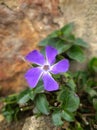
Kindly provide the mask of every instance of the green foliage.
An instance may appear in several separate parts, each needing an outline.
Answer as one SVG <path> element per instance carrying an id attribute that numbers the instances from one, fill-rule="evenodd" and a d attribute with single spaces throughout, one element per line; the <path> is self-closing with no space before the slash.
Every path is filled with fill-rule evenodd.
<path id="1" fill-rule="evenodd" d="M 82 128 L 80 123 L 78 121 L 76 124 L 75 130 L 83 130 L 83 128 Z"/>
<path id="2" fill-rule="evenodd" d="M 70 112 L 66 111 L 59 109 L 61 110 L 56 110 L 56 108 L 52 114 L 52 118 L 54 125 L 58 126 L 62 126 L 64 122 L 64 120 L 65 120 L 69 122 L 73 122 L 75 118 L 74 119 L 74 114 Z"/>
<path id="3" fill-rule="evenodd" d="M 38 93 L 40 93 L 44 91 L 43 89 L 43 85 L 42 85 L 41 81 L 40 81 L 37 86 L 38 87 L 36 87 L 33 89 L 29 89 L 29 88 L 20 93 L 17 99 L 18 104 L 24 104 L 28 102 L 30 100 L 32 100 L 33 101 Z"/>
<path id="4" fill-rule="evenodd" d="M 47 100 L 45 95 L 43 94 L 38 94 L 35 99 L 35 101 L 34 101 L 37 109 L 42 113 L 46 115 L 50 114 L 49 113 L 49 104 Z"/>
<path id="5" fill-rule="evenodd" d="M 18 97 L 17 101 L 19 105 L 20 104 L 24 104 L 27 103 L 30 99 L 30 94 L 29 96 L 30 89 L 27 89 L 22 92 L 21 93 Z"/>
<path id="6" fill-rule="evenodd" d="M 61 115 L 64 120 L 71 122 L 75 120 L 74 113 L 67 111 L 62 111 Z"/>
<path id="7" fill-rule="evenodd" d="M 19 108 L 16 108 L 9 105 L 8 105 L 2 109 L 2 112 L 8 122 L 10 122 L 14 119 L 17 119 L 17 114 L 19 110 Z"/>
<path id="8" fill-rule="evenodd" d="M 9 97 L 3 98 L 1 98 L 1 102 L 2 100 L 5 104 L 5 105 L 2 110 L 3 115 L 4 115 L 8 122 L 12 121 L 13 120 L 17 120 L 19 116 L 20 113 L 22 113 L 22 111 L 26 111 L 32 108 L 33 102 L 39 93 L 41 94 L 44 91 L 43 88 L 41 81 L 40 81 L 37 86 L 36 88 L 32 89 L 29 88 L 17 94 L 13 94 L 8 96 Z"/>
<path id="9" fill-rule="evenodd" d="M 5 117 L 7 120 L 9 122 L 13 120 L 18 120 L 20 116 L 23 112 L 31 110 L 37 109 L 36 115 L 40 114 L 52 116 L 52 120 L 55 126 L 59 126 L 60 127 L 66 123 L 68 122 L 68 126 L 65 130 L 95 130 L 94 124 L 96 127 L 97 125 L 97 57 L 93 57 L 89 62 L 85 70 L 74 72 L 72 73 L 71 71 L 64 74 L 64 73 L 60 75 L 53 75 L 54 79 L 59 83 L 60 87 L 61 88 L 57 91 L 52 92 L 48 92 L 44 90 L 42 82 L 40 81 L 37 86 L 33 89 L 29 88 L 19 93 L 10 95 L 1 99 L 1 101 L 5 104 L 3 108 L 2 107 L 2 112 Z M 40 41 L 39 46 L 43 47 L 42 48 L 42 52 L 44 53 L 44 48 L 46 45 L 50 45 L 58 49 L 59 54 L 57 57 L 57 62 L 65 57 L 72 61 L 82 62 L 86 59 L 85 58 L 84 52 L 88 45 L 84 40 L 80 38 L 76 38 L 73 33 L 73 29 L 74 27 L 73 23 L 71 23 L 66 25 L 62 28 L 58 30 L 56 30 L 50 34 L 44 39 Z"/>
<path id="10" fill-rule="evenodd" d="M 74 91 L 76 90 L 76 85 L 73 79 L 69 79 L 66 85 L 69 87 L 70 87 L 71 90 Z"/>
<path id="11" fill-rule="evenodd" d="M 60 126 L 63 125 L 63 122 L 61 118 L 61 112 L 57 110 L 58 111 L 54 111 L 52 115 L 52 118 L 53 122 L 56 126 Z"/>
<path id="12" fill-rule="evenodd" d="M 47 45 L 50 45 L 54 47 L 58 50 L 59 54 L 62 54 L 63 53 L 69 57 L 70 59 L 75 60 L 79 62 L 85 61 L 84 60 L 85 58 L 83 48 L 87 48 L 88 46 L 88 44 L 80 38 L 75 38 L 75 37 L 72 32 L 74 27 L 73 23 L 71 23 L 64 26 L 64 27 L 60 29 L 55 31 L 49 35 L 46 37 L 48 38 L 46 38 L 41 41 L 40 40 L 39 46 L 42 46 L 43 47 Z"/>
<path id="13" fill-rule="evenodd" d="M 79 102 L 79 97 L 76 95 L 78 94 L 76 94 L 72 91 L 66 88 L 66 89 L 63 90 L 58 93 L 58 101 L 61 102 L 61 106 L 63 109 L 64 110 L 68 111 L 69 112 L 73 112 L 77 110 L 79 106 L 80 100 Z"/>
<path id="14" fill-rule="evenodd" d="M 75 60 L 79 62 L 83 62 L 85 59 L 85 57 L 83 51 L 80 47 L 76 46 L 72 46 L 70 50 L 67 51 L 67 54 L 70 58 Z"/>
<path id="15" fill-rule="evenodd" d="M 76 38 L 75 43 L 75 45 L 78 45 L 82 47 L 86 47 L 87 49 L 88 45 L 84 40 L 80 38 Z"/>
<path id="16" fill-rule="evenodd" d="M 94 59 L 93 57 L 89 63 L 89 70 L 95 72 L 97 72 L 97 57 L 94 57 Z"/>

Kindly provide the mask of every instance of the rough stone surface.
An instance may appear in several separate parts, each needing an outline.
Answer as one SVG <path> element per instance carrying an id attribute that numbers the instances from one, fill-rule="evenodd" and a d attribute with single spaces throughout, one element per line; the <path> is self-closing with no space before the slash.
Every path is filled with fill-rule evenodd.
<path id="1" fill-rule="evenodd" d="M 62 20 L 59 20 L 58 18 L 57 22 L 60 21 L 62 21 L 60 25 L 63 25 L 65 23 L 74 22 L 75 26 L 75 35 L 82 38 L 89 43 L 89 48 L 87 52 L 87 62 L 91 57 L 96 56 L 97 56 L 97 0 L 74 0 L 76 1 L 72 0 L 60 0 L 60 7 L 61 11 L 63 14 L 64 18 L 62 18 L 61 18 Z M 83 64 L 81 64 L 80 67 L 84 67 L 85 63 Z M 79 65 L 75 68 L 79 69 Z M 64 23 L 63 19 L 66 21 Z"/>
<path id="2" fill-rule="evenodd" d="M 0 53 L 0 84 L 6 94 L 5 90 L 9 90 L 13 92 L 15 91 L 19 91 L 27 86 L 23 76 L 24 73 L 27 69 L 29 67 L 28 64 L 23 61 L 23 57 L 30 51 L 33 49 L 35 49 L 38 42 L 49 33 L 56 29 L 61 27 L 65 24 L 70 22 L 74 22 L 75 26 L 75 32 L 76 36 L 81 37 L 86 41 L 88 42 L 90 46 L 87 53 L 87 61 L 90 57 L 95 56 L 97 56 L 97 0 L 74 0 L 76 1 L 70 0 L 51 0 L 49 3 L 49 0 L 44 0 L 46 1 L 40 0 L 41 1 L 36 0 L 30 1 L 32 0 L 21 0 L 17 1 L 9 0 L 0 0 Z M 84 67 L 84 64 L 81 64 L 81 67 Z M 79 64 L 78 67 L 75 67 L 79 69 Z"/>
<path id="3" fill-rule="evenodd" d="M 37 118 L 34 116 L 27 118 L 22 130 L 59 130 L 55 127 L 54 127 L 52 122 L 51 121 L 50 117 L 46 116 L 43 117 L 43 116 Z"/>
<path id="4" fill-rule="evenodd" d="M 24 88 L 28 86 L 27 85 L 24 79 L 24 76 L 23 76 L 25 72 L 29 67 L 29 66 L 24 60 L 24 56 L 30 51 L 36 48 L 37 46 L 37 44 L 40 40 L 41 39 L 56 28 L 57 28 L 57 25 L 54 24 L 52 19 L 53 15 L 56 16 L 58 15 L 56 8 L 57 8 L 58 0 L 56 4 L 54 0 L 52 0 L 49 4 L 49 1 L 48 0 L 44 2 L 42 0 L 40 1 L 35 0 L 33 1 L 27 0 L 29 1 L 22 0 L 17 2 L 12 0 L 1 0 L 0 3 L 1 3 L 0 6 L 0 87 L 1 85 L 3 91 L 2 93 L 3 95 L 19 91 Z M 53 4 L 56 5 L 54 8 L 53 12 L 52 9 Z"/>

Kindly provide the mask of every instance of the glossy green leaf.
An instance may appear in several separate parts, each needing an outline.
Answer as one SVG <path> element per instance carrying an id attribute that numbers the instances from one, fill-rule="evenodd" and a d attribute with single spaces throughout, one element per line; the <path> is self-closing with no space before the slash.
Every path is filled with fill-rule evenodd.
<path id="1" fill-rule="evenodd" d="M 91 96 L 89 97 L 93 97 L 97 96 L 97 94 L 96 90 L 95 90 L 92 88 L 87 86 L 84 90 L 86 91 L 84 92 L 86 92 Z"/>
<path id="2" fill-rule="evenodd" d="M 29 94 L 31 90 L 29 89 L 24 90 L 23 93 L 22 91 L 18 97 L 17 102 L 20 104 L 24 104 L 30 100 L 30 98 Z"/>
<path id="3" fill-rule="evenodd" d="M 62 104 L 62 108 L 67 111 L 72 112 L 76 111 L 78 109 L 80 102 L 79 97 L 77 96 L 78 95 L 68 89 L 65 89 L 61 91 L 58 96 L 58 102 L 59 100 Z"/>
<path id="4" fill-rule="evenodd" d="M 73 79 L 69 79 L 71 80 L 68 80 L 67 84 L 66 82 L 67 86 L 68 86 L 72 89 L 71 90 L 75 91 L 76 85 Z"/>
<path id="5" fill-rule="evenodd" d="M 47 38 L 44 39 L 39 42 L 39 46 L 44 46 L 48 45 L 48 44 L 51 39 L 47 37 Z M 52 38 L 52 40 L 53 40 L 53 39 Z"/>
<path id="6" fill-rule="evenodd" d="M 70 48 L 71 48 L 72 45 L 70 44 L 65 44 L 63 40 L 59 40 L 61 41 L 57 41 L 57 43 L 53 45 L 52 46 L 56 48 L 58 50 L 58 54 L 60 54 L 66 51 Z"/>
<path id="7" fill-rule="evenodd" d="M 55 126 L 60 126 L 64 123 L 63 122 L 61 118 L 63 118 L 61 116 L 61 112 L 59 111 L 55 111 L 54 113 L 53 111 L 52 118 L 53 122 Z"/>
<path id="8" fill-rule="evenodd" d="M 45 95 L 43 94 L 38 94 L 35 99 L 36 108 L 42 113 L 48 115 L 49 113 L 49 104 L 47 100 Z"/>
<path id="9" fill-rule="evenodd" d="M 72 23 L 70 23 L 61 28 L 61 33 L 62 31 L 63 35 L 67 36 L 70 35 L 73 30 L 74 26 L 74 24 Z"/>
<path id="10" fill-rule="evenodd" d="M 20 104 L 24 104 L 30 99 L 29 94 L 27 94 L 25 95 L 19 99 L 18 103 Z"/>
<path id="11" fill-rule="evenodd" d="M 12 109 L 10 105 L 6 106 L 6 107 L 2 109 L 2 112 L 8 122 L 11 122 L 14 118 L 14 114 L 15 112 L 13 108 Z"/>
<path id="12" fill-rule="evenodd" d="M 70 48 L 71 48 L 72 44 L 65 44 L 64 40 L 57 38 L 53 39 L 47 39 L 46 43 L 45 40 L 40 42 L 39 44 L 40 46 L 44 46 L 49 45 L 57 49 L 59 54 L 60 54 L 66 51 Z"/>
<path id="13" fill-rule="evenodd" d="M 87 49 L 88 45 L 84 40 L 80 38 L 76 38 L 75 42 L 73 43 L 79 46 L 86 47 Z"/>
<path id="14" fill-rule="evenodd" d="M 29 98 L 33 101 L 36 95 L 37 94 L 33 92 L 35 91 L 31 91 L 29 94 Z"/>
<path id="15" fill-rule="evenodd" d="M 71 34 L 67 37 L 70 42 L 74 42 L 75 40 L 75 35 L 73 34 Z"/>
<path id="16" fill-rule="evenodd" d="M 29 95 L 31 100 L 33 101 L 36 95 L 43 92 L 44 90 L 43 83 L 42 85 L 40 81 L 37 86 L 31 91 L 30 91 Z"/>
<path id="17" fill-rule="evenodd" d="M 49 35 L 47 36 L 50 38 L 56 38 L 62 35 L 62 33 L 60 29 L 58 30 L 56 30 Z"/>
<path id="18" fill-rule="evenodd" d="M 70 112 L 66 111 L 62 111 L 62 113 L 61 114 L 63 119 L 65 119 L 65 120 L 70 122 L 74 121 L 75 117 L 74 119 L 74 114 Z"/>
<path id="19" fill-rule="evenodd" d="M 73 93 L 71 94 L 66 97 L 67 99 L 66 100 L 66 104 L 64 105 L 64 109 L 69 110 L 67 111 L 73 112 L 77 110 L 79 106 L 80 103 L 79 98 L 76 94 Z"/>
<path id="20" fill-rule="evenodd" d="M 43 83 L 40 81 L 37 86 L 33 89 L 34 93 L 39 93 L 44 92 L 44 90 Z"/>
<path id="21" fill-rule="evenodd" d="M 67 54 L 70 58 L 79 62 L 83 62 L 85 60 L 85 56 L 81 48 L 77 46 L 72 46 L 69 50 L 68 52 L 67 50 Z"/>

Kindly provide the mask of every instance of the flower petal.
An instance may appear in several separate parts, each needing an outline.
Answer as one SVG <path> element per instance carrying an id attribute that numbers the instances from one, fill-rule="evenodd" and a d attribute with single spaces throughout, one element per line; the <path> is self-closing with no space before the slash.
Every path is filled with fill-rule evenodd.
<path id="1" fill-rule="evenodd" d="M 55 64 L 51 67 L 51 72 L 54 74 L 62 73 L 68 71 L 69 67 L 69 61 L 66 59 L 64 59 Z"/>
<path id="2" fill-rule="evenodd" d="M 45 62 L 45 58 L 44 57 L 39 51 L 35 50 L 29 53 L 28 54 L 28 55 L 24 58 L 30 62 L 32 62 L 39 65 L 43 65 Z"/>
<path id="3" fill-rule="evenodd" d="M 55 60 L 55 58 L 58 53 L 58 51 L 54 48 L 50 46 L 46 46 L 46 57 L 49 64 L 52 64 Z"/>
<path id="4" fill-rule="evenodd" d="M 29 69 L 25 75 L 25 79 L 26 79 L 30 87 L 33 88 L 36 86 L 42 74 L 42 70 L 38 67 L 30 69 Z"/>
<path id="5" fill-rule="evenodd" d="M 53 91 L 58 90 L 59 86 L 58 84 L 52 77 L 49 73 L 47 73 L 43 75 L 43 79 L 44 85 L 45 90 L 49 91 Z"/>

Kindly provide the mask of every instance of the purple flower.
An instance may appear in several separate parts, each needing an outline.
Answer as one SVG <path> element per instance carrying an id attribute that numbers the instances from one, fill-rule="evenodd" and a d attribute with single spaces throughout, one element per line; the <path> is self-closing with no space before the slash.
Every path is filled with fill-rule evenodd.
<path id="1" fill-rule="evenodd" d="M 46 59 L 39 51 L 35 50 L 29 53 L 25 58 L 27 61 L 32 62 L 38 65 L 38 67 L 33 68 L 29 69 L 25 75 L 25 77 L 30 87 L 33 88 L 36 86 L 40 78 L 42 78 L 44 85 L 44 89 L 48 91 L 51 91 L 58 90 L 59 86 L 57 82 L 55 81 L 51 75 L 52 74 L 57 74 L 62 73 L 68 71 L 69 67 L 69 61 L 66 59 L 64 59 L 55 64 L 52 64 L 55 62 L 55 58 L 58 53 L 58 51 L 54 48 L 50 46 L 46 46 Z"/>

